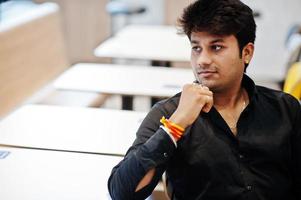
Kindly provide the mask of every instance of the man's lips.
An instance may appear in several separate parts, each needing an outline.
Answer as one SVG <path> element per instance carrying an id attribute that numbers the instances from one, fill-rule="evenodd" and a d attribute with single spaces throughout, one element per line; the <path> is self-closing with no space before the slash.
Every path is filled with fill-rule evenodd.
<path id="1" fill-rule="evenodd" d="M 216 73 L 216 71 L 214 70 L 205 70 L 197 72 L 197 74 L 203 77 L 207 77 L 211 76 L 211 75 Z"/>

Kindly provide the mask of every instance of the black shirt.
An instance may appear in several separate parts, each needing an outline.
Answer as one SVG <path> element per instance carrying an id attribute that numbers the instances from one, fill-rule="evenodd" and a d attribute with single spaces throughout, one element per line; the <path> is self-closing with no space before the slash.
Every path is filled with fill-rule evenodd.
<path id="1" fill-rule="evenodd" d="M 269 89 L 264 87 L 256 86 L 250 78 L 244 75 L 242 85 L 248 92 L 250 103 L 240 115 L 237 126 L 237 136 L 233 135 L 229 127 L 214 107 L 207 113 L 201 113 L 195 122 L 185 130 L 185 134 L 177 143 L 177 148 L 166 132 L 160 128 L 160 118 L 164 115 L 167 119 L 173 114 L 179 102 L 180 94 L 156 104 L 145 118 L 137 132 L 137 137 L 133 145 L 128 151 L 126 157 L 112 171 L 108 184 L 109 190 L 113 199 L 144 199 L 150 195 L 165 170 L 169 181 L 173 189 L 173 198 L 179 200 L 199 199 L 212 200 L 242 200 L 246 199 L 255 200 L 301 200 L 301 110 L 299 102 L 291 96 L 282 92 Z M 139 182 L 150 169 L 156 167 L 156 173 L 151 183 L 141 190 L 135 193 L 135 189 Z"/>

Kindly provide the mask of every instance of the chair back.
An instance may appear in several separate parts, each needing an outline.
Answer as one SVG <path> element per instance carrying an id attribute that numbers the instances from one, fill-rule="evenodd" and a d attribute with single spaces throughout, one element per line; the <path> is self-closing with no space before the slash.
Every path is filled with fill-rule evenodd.
<path id="1" fill-rule="evenodd" d="M 10 112 L 25 101 L 36 92 L 64 71 L 69 65 L 67 58 L 61 26 L 59 14 L 59 9 L 57 5 L 52 3 L 46 3 L 38 6 L 36 12 L 31 11 L 28 15 L 24 14 L 20 22 L 11 24 L 7 23 L 0 24 L 0 103 L 0 117 L 2 117 Z"/>
<path id="2" fill-rule="evenodd" d="M 301 62 L 297 62 L 292 65 L 288 71 L 285 81 L 283 91 L 292 95 L 298 99 L 299 100 L 301 100 Z"/>

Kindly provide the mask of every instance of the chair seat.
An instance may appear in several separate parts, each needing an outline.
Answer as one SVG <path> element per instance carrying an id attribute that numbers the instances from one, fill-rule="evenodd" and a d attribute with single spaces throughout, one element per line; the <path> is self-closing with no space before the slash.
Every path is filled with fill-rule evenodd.
<path id="1" fill-rule="evenodd" d="M 138 14 L 142 13 L 146 11 L 146 9 L 144 6 L 131 4 L 129 3 L 117 1 L 111 1 L 113 2 L 109 2 L 106 7 L 107 12 L 111 14 L 112 15 L 129 15 Z"/>
<path id="2" fill-rule="evenodd" d="M 300 100 L 301 98 L 301 64 L 300 62 L 296 62 L 298 63 L 293 64 L 291 68 L 288 71 L 284 86 L 284 92 L 286 92 L 292 95 L 298 99 Z"/>

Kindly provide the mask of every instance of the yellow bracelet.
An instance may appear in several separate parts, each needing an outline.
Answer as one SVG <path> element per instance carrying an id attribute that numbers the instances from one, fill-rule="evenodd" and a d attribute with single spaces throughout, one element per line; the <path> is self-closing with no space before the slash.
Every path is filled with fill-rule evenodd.
<path id="1" fill-rule="evenodd" d="M 167 119 L 163 116 L 162 117 L 160 121 L 163 125 L 168 124 L 169 124 L 173 127 L 182 132 L 184 132 L 185 129 L 179 125 L 176 124 Z"/>
<path id="2" fill-rule="evenodd" d="M 173 123 L 167 119 L 163 116 L 160 121 L 164 126 L 176 140 L 178 140 L 183 136 L 184 128 L 183 128 L 180 126 L 174 123 Z"/>

